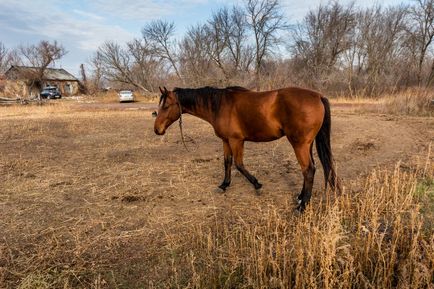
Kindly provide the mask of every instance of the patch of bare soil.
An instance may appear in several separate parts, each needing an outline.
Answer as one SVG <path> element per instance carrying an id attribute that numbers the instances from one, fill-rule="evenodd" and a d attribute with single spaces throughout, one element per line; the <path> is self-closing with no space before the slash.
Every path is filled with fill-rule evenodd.
<path id="1" fill-rule="evenodd" d="M 208 124 L 191 116 L 184 117 L 184 128 L 190 153 L 183 148 L 177 123 L 173 125 L 162 138 L 154 134 L 152 112 L 139 110 L 107 111 L 84 108 L 67 112 L 36 115 L 26 113 L 21 116 L 0 116 L 0 237 L 0 287 L 15 288 L 27 278 L 45 278 L 51 282 L 55 276 L 81 276 L 67 282 L 78 287 L 86 287 L 88 280 L 101 277 L 106 282 L 126 288 L 149 283 L 150 275 L 164 278 L 165 268 L 154 268 L 155 260 L 162 257 L 159 249 L 170 244 L 160 244 L 165 231 L 175 228 L 180 224 L 199 223 L 214 216 L 219 210 L 231 209 L 242 215 L 266 208 L 270 204 L 278 206 L 293 200 L 301 189 L 302 177 L 292 149 L 285 138 L 269 143 L 246 143 L 244 164 L 264 185 L 261 196 L 256 195 L 250 183 L 234 169 L 232 183 L 224 195 L 213 192 L 223 179 L 222 144 Z M 375 167 L 393 167 L 398 160 L 410 165 L 415 159 L 426 157 L 429 143 L 433 140 L 434 122 L 432 118 L 391 117 L 384 115 L 366 115 L 335 111 L 333 115 L 332 124 L 333 133 L 332 144 L 340 175 L 346 188 L 351 190 L 357 187 L 357 178 Z M 322 172 L 318 161 L 312 206 L 323 194 Z"/>

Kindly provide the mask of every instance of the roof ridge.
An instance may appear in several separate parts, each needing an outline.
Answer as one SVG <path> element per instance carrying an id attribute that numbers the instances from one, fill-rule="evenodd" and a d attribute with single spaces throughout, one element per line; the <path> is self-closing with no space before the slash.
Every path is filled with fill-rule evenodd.
<path id="1" fill-rule="evenodd" d="M 48 80 L 56 80 L 56 79 L 60 80 L 79 81 L 75 76 L 63 68 L 53 68 L 47 67 L 44 71 L 45 78 Z M 31 66 L 10 65 L 12 66 L 6 71 L 8 72 L 14 69 L 18 74 L 27 72 L 25 71 L 32 72 L 30 71 L 35 72 L 35 70 L 39 69 L 39 67 Z"/>
<path id="2" fill-rule="evenodd" d="M 11 67 L 20 68 L 32 68 L 37 69 L 41 67 L 34 66 L 18 65 L 11 65 Z M 63 68 L 47 67 L 46 68 L 46 69 L 61 70 L 67 71 Z"/>

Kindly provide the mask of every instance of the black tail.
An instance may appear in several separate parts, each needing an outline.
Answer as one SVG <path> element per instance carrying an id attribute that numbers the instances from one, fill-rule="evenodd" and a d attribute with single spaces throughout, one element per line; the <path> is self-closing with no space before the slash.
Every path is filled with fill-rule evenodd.
<path id="1" fill-rule="evenodd" d="M 328 99 L 324 97 L 320 97 L 325 109 L 325 113 L 323 123 L 315 139 L 316 143 L 317 152 L 320 160 L 323 167 L 325 182 L 325 186 L 327 189 L 327 182 L 333 190 L 341 191 L 341 187 L 334 168 L 334 163 L 332 154 L 330 141 L 331 127 L 331 120 L 330 105 Z"/>

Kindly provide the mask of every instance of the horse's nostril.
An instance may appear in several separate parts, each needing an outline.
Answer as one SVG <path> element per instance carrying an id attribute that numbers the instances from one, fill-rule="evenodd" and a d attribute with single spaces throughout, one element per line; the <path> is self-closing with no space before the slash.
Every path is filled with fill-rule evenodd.
<path id="1" fill-rule="evenodd" d="M 155 127 L 154 132 L 158 135 L 162 135 L 166 132 L 164 131 L 165 130 L 161 131 L 156 128 Z"/>

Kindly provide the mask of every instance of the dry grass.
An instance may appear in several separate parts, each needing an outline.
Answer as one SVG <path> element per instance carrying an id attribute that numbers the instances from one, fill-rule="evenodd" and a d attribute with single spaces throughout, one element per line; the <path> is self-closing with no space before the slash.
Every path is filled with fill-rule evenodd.
<path id="1" fill-rule="evenodd" d="M 433 102 L 434 100 L 434 91 L 430 89 L 413 88 L 390 95 L 383 96 L 384 106 L 384 112 L 389 113 L 395 114 L 414 115 L 432 115 L 434 108 Z"/>
<path id="2" fill-rule="evenodd" d="M 50 227 L 36 235 L 23 236 L 19 253 L 12 244 L 4 243 L 2 249 L 0 282 L 19 280 L 13 287 L 24 289 L 31 288 L 432 288 L 434 264 L 434 234 L 431 221 L 434 198 L 432 165 L 428 161 L 426 167 L 414 170 L 402 170 L 398 164 L 393 171 L 374 170 L 366 179 L 362 189 L 336 196 L 330 193 L 321 200 L 314 202 L 303 215 L 295 215 L 292 204 L 251 207 L 251 211 L 225 210 L 216 209 L 211 217 L 204 221 L 184 221 L 169 225 L 162 223 L 160 229 L 137 229 L 123 233 L 122 227 L 129 226 L 131 215 L 119 220 L 116 225 L 98 221 L 98 217 L 90 213 L 77 222 L 63 225 L 72 228 L 65 231 L 62 226 Z M 116 236 L 109 232 L 118 227 L 120 233 Z M 95 210 L 101 213 L 101 208 L 96 206 Z"/>
<path id="3" fill-rule="evenodd" d="M 426 144 L 426 118 L 412 122 L 409 129 L 404 121 L 396 122 L 372 116 L 334 115 L 334 147 L 337 160 L 345 167 L 347 190 L 342 196 L 322 195 L 318 177 L 312 204 L 304 215 L 296 215 L 291 201 L 300 188 L 299 170 L 285 140 L 259 145 L 247 145 L 246 162 L 251 170 L 264 181 L 265 194 L 258 198 L 252 194 L 250 184 L 234 172 L 233 184 L 227 195 L 216 195 L 211 191 L 222 177 L 221 145 L 207 124 L 189 117 L 185 119 L 186 133 L 199 144 L 193 153 L 183 151 L 176 126 L 163 138 L 154 137 L 150 111 L 76 111 L 70 102 L 53 102 L 55 105 L 0 107 L 0 288 L 291 288 L 431 288 L 434 252 L 433 222 L 434 218 L 433 168 L 430 158 L 417 167 L 398 165 L 392 170 L 382 169 L 370 170 L 371 165 L 379 164 L 390 168 L 389 163 L 423 149 L 422 144 Z M 359 149 L 359 139 L 373 144 Z M 365 168 L 369 172 L 367 177 L 357 178 Z"/>
<path id="4" fill-rule="evenodd" d="M 103 92 L 99 92 L 95 94 L 89 96 L 88 99 L 92 101 L 96 101 L 100 103 L 118 103 L 119 99 L 118 92 L 113 90 L 109 90 L 111 91 Z M 135 98 L 135 102 L 150 103 L 154 102 L 154 103 L 158 101 L 159 94 L 155 93 L 151 93 L 145 94 L 140 91 L 135 91 L 134 94 Z"/>
<path id="5" fill-rule="evenodd" d="M 332 103 L 341 104 L 348 104 L 346 103 L 355 104 L 364 104 L 379 105 L 382 103 L 380 99 L 372 98 L 365 97 L 360 95 L 356 95 L 352 97 L 344 96 L 329 97 Z"/>
<path id="6" fill-rule="evenodd" d="M 35 117 L 44 118 L 52 116 L 59 115 L 59 113 L 67 113 L 72 112 L 71 109 L 72 102 L 67 102 L 57 101 L 53 102 L 45 101 L 47 102 L 29 104 L 27 105 L 16 104 L 12 105 L 0 106 L 0 115 L 2 118 L 25 117 Z"/>
<path id="7" fill-rule="evenodd" d="M 339 109 L 350 111 L 365 113 L 380 113 L 398 115 L 427 116 L 432 116 L 434 109 L 434 93 L 432 89 L 424 88 L 411 88 L 404 90 L 382 95 L 377 98 L 368 98 L 362 95 L 356 95 L 352 97 L 340 96 L 331 98 L 331 103 Z"/>
<path id="8" fill-rule="evenodd" d="M 216 214 L 213 222 L 186 227 L 176 235 L 170 234 L 166 236 L 172 273 L 171 278 L 164 286 L 175 288 L 383 288 L 432 288 L 434 279 L 434 234 L 431 219 L 426 220 L 420 209 L 429 206 L 431 217 L 434 196 L 432 166 L 428 163 L 425 169 L 403 172 L 398 164 L 393 172 L 375 170 L 367 177 L 364 187 L 356 192 L 348 192 L 336 197 L 326 197 L 318 203 L 313 205 L 301 216 L 295 216 L 288 206 L 281 208 L 270 206 L 266 210 L 254 209 L 254 216 L 231 211 Z"/>

